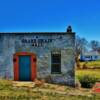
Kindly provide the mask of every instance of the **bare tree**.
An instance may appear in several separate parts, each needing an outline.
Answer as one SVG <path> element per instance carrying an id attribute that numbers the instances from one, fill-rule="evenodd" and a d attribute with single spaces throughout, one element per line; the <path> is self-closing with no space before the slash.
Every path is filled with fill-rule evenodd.
<path id="1" fill-rule="evenodd" d="M 93 40 L 91 41 L 90 42 L 90 46 L 93 51 L 98 51 L 100 49 L 100 45 L 99 41 Z"/>
<path id="2" fill-rule="evenodd" d="M 88 42 L 85 38 L 81 38 L 78 36 L 76 36 L 75 44 L 76 54 L 76 58 L 75 56 L 76 60 L 76 65 L 79 69 L 80 68 L 79 61 L 79 55 L 86 51 L 87 51 Z"/>

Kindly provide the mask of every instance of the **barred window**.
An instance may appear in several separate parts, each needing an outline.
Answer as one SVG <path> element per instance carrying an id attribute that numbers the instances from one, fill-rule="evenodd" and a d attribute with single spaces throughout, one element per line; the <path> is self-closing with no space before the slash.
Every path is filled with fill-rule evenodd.
<path id="1" fill-rule="evenodd" d="M 54 74 L 60 74 L 61 72 L 61 53 L 59 52 L 52 52 L 51 55 L 51 73 Z"/>

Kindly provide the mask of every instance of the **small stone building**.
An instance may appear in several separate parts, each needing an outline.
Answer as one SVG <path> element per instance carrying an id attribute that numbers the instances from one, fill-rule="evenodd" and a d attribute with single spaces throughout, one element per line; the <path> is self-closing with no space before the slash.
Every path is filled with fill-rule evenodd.
<path id="1" fill-rule="evenodd" d="M 0 33 L 0 78 L 4 78 L 13 80 L 18 81 L 33 81 L 37 78 L 41 79 L 45 79 L 48 82 L 60 84 L 64 84 L 74 86 L 75 84 L 75 76 L 74 72 L 75 72 L 74 68 L 75 60 L 75 53 L 74 55 L 75 50 L 74 45 L 75 47 L 75 33 L 71 31 L 73 30 L 71 28 L 69 25 L 66 32 L 28 32 L 10 33 Z"/>

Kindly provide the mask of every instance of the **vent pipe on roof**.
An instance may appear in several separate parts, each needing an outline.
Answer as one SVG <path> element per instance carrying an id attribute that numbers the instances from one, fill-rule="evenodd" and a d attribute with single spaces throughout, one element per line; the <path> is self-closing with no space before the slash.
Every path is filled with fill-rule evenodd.
<path id="1" fill-rule="evenodd" d="M 72 27 L 69 25 L 67 29 L 67 32 L 72 32 Z"/>

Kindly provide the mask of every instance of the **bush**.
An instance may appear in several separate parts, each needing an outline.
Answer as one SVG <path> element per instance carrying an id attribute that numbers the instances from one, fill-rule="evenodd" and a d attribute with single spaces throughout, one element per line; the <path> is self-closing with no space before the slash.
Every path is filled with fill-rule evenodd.
<path id="1" fill-rule="evenodd" d="M 90 88 L 93 87 L 93 86 L 98 80 L 99 79 L 93 76 L 85 75 L 84 76 L 80 76 L 79 79 L 80 82 L 82 87 L 86 88 Z"/>

